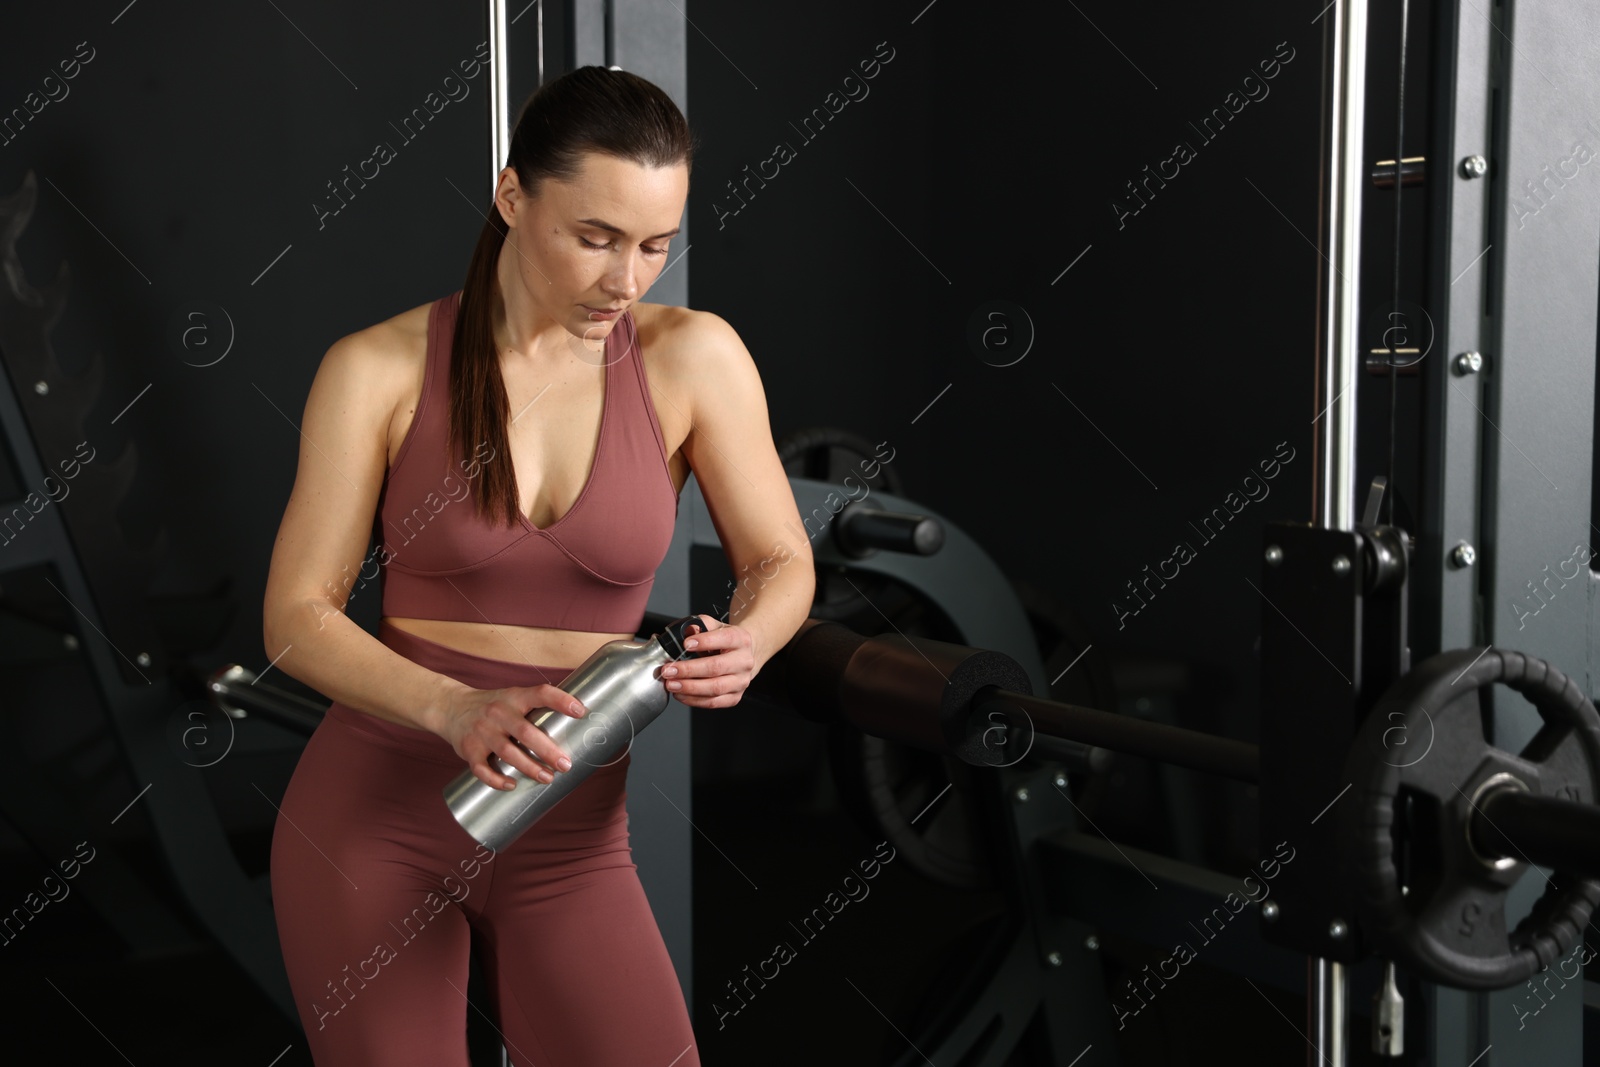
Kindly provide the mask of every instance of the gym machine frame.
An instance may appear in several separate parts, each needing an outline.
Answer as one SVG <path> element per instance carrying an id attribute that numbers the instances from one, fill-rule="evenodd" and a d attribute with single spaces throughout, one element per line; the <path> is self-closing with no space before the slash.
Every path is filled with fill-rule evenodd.
<path id="1" fill-rule="evenodd" d="M 1419 992 L 1409 1062 L 1579 1065 L 1583 995 L 1538 1000 L 1539 1026 L 1528 1026 L 1514 984 L 1555 963 L 1577 944 L 1600 894 L 1600 827 L 1593 795 L 1600 772 L 1600 734 L 1589 688 L 1595 595 L 1557 597 L 1551 583 L 1592 585 L 1594 571 L 1551 577 L 1549 564 L 1569 548 L 1542 531 L 1589 529 L 1592 447 L 1564 448 L 1571 426 L 1594 427 L 1597 192 L 1572 183 L 1541 187 L 1565 197 L 1563 224 L 1526 229 L 1510 178 L 1517 166 L 1571 135 L 1570 118 L 1596 110 L 1591 29 L 1577 4 L 1518 8 L 1513 40 L 1509 5 L 1483 11 L 1442 4 L 1435 21 L 1436 115 L 1428 144 L 1438 193 L 1432 201 L 1429 298 L 1446 356 L 1389 372 L 1424 376 L 1423 512 L 1417 536 L 1379 521 L 1387 480 L 1373 478 L 1361 522 L 1354 521 L 1357 346 L 1366 24 L 1366 4 L 1338 2 L 1326 12 L 1316 468 L 1313 522 L 1270 524 L 1262 543 L 1262 733 L 1259 747 L 1046 701 L 1004 684 L 992 653 L 906 638 L 867 638 L 812 620 L 757 680 L 763 696 L 824 719 L 842 718 L 871 733 L 994 767 L 990 730 L 997 713 L 1030 741 L 1049 735 L 1259 783 L 1262 854 L 1285 842 L 1296 850 L 1260 911 L 1259 943 L 1207 950 L 1211 962 L 1282 979 L 1280 946 L 1306 955 L 1308 1064 L 1345 1065 L 1350 967 L 1379 947 L 1404 957 Z M 1013 830 L 1006 843 L 1035 933 L 1040 987 L 1086 929 L 1061 920 L 1087 920 L 1164 946 L 1173 914 L 1131 908 L 1151 879 L 1180 916 L 1206 913 L 1234 883 L 1214 873 L 1066 830 L 1043 835 L 1025 800 L 1066 779 L 999 769 Z M 980 1005 L 915 1055 L 1000 1065 L 1017 1039 L 1015 1024 L 997 1039 L 993 1004 Z M 1108 1030 L 1085 1016 L 1104 1000 L 1090 997 L 1070 1017 L 1048 1012 L 1053 1050 L 1064 1064 Z M 1389 970 L 1374 1009 L 1374 1045 L 1395 1054 L 1405 1012 Z M 1496 648 L 1488 639 L 1521 631 L 1531 611 L 1555 616 L 1536 635 L 1544 660 Z M 1443 852 L 1433 872 L 1406 869 L 1432 843 Z M 1570 385 L 1565 396 L 1536 395 L 1540 379 Z M 1408 638 L 1429 654 L 1454 646 L 1413 669 Z M 1542 91 L 1553 66 L 1564 98 Z M 1512 686 L 1511 700 L 1492 700 L 1495 681 Z M 1408 889 L 1433 892 L 1423 905 L 1404 901 Z"/>

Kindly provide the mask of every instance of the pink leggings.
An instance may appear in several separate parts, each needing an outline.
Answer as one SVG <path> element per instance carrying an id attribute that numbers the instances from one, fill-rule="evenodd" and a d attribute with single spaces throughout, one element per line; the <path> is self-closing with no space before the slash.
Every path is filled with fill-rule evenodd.
<path id="1" fill-rule="evenodd" d="M 281 949 L 301 1019 L 317 1067 L 467 1067 L 467 1013 L 481 1013 L 495 1025 L 516 1067 L 699 1067 L 700 1062 L 682 990 L 632 861 L 625 809 L 625 777 L 631 756 L 592 771 L 583 783 L 501 854 L 479 845 L 453 820 L 441 791 L 466 765 L 443 738 L 334 703 L 306 746 L 284 796 L 272 842 L 270 880 Z M 378 638 L 405 657 L 477 688 L 559 683 L 570 671 L 466 654 L 382 623 Z M 468 1004 L 469 947 L 475 940 L 488 984 L 488 1004 Z"/>

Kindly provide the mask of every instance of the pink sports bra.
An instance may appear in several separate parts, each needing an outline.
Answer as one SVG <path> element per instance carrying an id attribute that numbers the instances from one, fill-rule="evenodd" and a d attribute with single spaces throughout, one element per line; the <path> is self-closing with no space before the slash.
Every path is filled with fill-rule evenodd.
<path id="1" fill-rule="evenodd" d="M 543 530 L 522 515 L 509 527 L 477 515 L 470 493 L 484 463 L 511 461 L 483 443 L 466 459 L 454 443 L 445 448 L 450 362 L 460 290 L 430 306 L 424 382 L 415 415 L 382 487 L 373 531 L 387 555 L 381 582 L 382 616 L 491 623 L 611 633 L 637 633 L 654 579 L 674 534 L 678 501 L 662 433 L 649 391 L 632 312 L 623 313 L 606 339 L 605 389 L 598 444 L 586 485 L 568 512 Z"/>

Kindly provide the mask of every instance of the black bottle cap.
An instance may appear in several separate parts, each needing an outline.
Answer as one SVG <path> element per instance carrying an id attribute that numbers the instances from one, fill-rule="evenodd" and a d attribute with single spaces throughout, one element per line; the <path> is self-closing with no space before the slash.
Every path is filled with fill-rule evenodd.
<path id="1" fill-rule="evenodd" d="M 711 654 L 705 651 L 686 650 L 683 642 L 691 635 L 689 631 L 691 627 L 697 632 L 703 632 L 707 629 L 704 619 L 697 615 L 680 618 L 668 623 L 654 638 L 673 660 L 696 657 Z"/>

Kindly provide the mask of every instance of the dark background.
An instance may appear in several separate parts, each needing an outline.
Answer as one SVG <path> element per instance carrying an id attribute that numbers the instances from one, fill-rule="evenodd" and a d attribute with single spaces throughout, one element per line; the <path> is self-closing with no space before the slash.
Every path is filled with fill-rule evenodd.
<path id="1" fill-rule="evenodd" d="M 690 302 L 736 327 L 762 373 L 775 437 L 822 424 L 892 444 L 907 496 L 965 529 L 1006 569 L 1079 622 L 1131 714 L 1156 687 L 1184 726 L 1254 738 L 1260 532 L 1267 521 L 1311 519 L 1321 0 L 1287 5 L 846 3 L 769 6 L 714 0 L 689 5 L 689 118 L 702 142 L 691 189 Z M 67 384 L 99 358 L 102 376 L 89 424 L 105 457 L 137 447 L 137 478 L 118 516 L 136 546 L 163 529 L 170 546 L 148 584 L 153 593 L 192 593 L 229 578 L 236 611 L 195 663 L 264 666 L 259 606 L 274 537 L 293 482 L 302 405 L 321 356 L 338 337 L 459 288 L 484 205 L 485 74 L 321 229 L 311 205 L 346 164 L 353 165 L 485 38 L 479 5 L 213 5 L 118 1 L 9 13 L 0 47 L 0 109 L 10 110 L 85 39 L 97 55 L 0 155 L 0 197 L 37 175 L 40 205 L 17 246 L 28 280 L 42 286 L 67 264 L 71 297 L 51 339 Z M 718 843 L 738 842 L 755 880 L 776 890 L 757 901 L 717 858 L 696 854 L 696 1021 L 705 1062 L 879 1062 L 905 1048 L 885 1018 L 907 1024 L 961 937 L 994 908 L 890 865 L 874 890 L 895 903 L 841 917 L 840 930 L 785 970 L 784 983 L 718 1031 L 711 1003 L 725 980 L 762 955 L 786 917 L 807 910 L 878 840 L 838 804 L 816 730 L 696 712 L 696 809 Z M 87 908 L 1 959 L 8 1016 L 60 1019 L 52 1040 L 87 1057 L 107 1052 L 85 1015 L 135 1061 L 258 1062 L 308 1062 L 296 1036 L 221 956 L 126 964 Z M 1243 875 L 1255 858 L 1253 791 L 1184 777 L 1195 803 L 1174 827 L 1172 797 L 1152 799 L 1150 766 L 1127 759 L 1107 786 L 1098 825 L 1113 837 Z M 1192 1062 L 1243 1039 L 1297 1057 L 1300 999 L 1273 991 L 1273 1004 L 1216 971 L 1175 991 L 1159 1020 L 1140 1019 L 1128 1062 Z M 21 663 L 10 682 L 61 713 L 11 721 L 23 750 L 60 768 L 100 745 L 92 696 L 69 676 Z M 295 759 L 288 743 L 238 758 L 211 786 L 237 826 L 240 855 L 261 863 L 271 819 L 249 784 L 280 793 Z M 992 367 L 967 341 L 975 313 L 995 299 L 1024 308 L 1035 336 L 1020 363 Z M 170 324 L 196 300 L 226 307 L 238 332 L 231 354 L 208 368 L 170 343 Z M 1393 158 L 1393 13 L 1374 11 L 1369 158 Z M 1283 43 L 1295 56 L 1210 144 L 1191 129 Z M 1295 457 L 1211 544 L 1192 530 L 1283 443 Z M 885 41 L 895 54 L 811 143 L 792 129 Z M 1182 540 L 1198 557 L 1121 628 L 1112 603 Z M 1121 227 L 1111 204 L 1181 139 L 1197 156 Z M 714 204 L 782 140 L 797 154 L 738 214 L 719 219 Z M 84 809 L 109 819 L 136 789 L 112 764 L 80 785 Z M 1411 130 L 1424 128 L 1428 4 L 1413 4 Z M 1363 456 L 1384 454 L 1387 382 L 1362 379 Z M 1369 278 L 1389 279 L 1392 198 L 1367 226 Z M 1413 496 L 1413 395 L 1401 381 L 1400 493 Z M 13 840 L 0 890 L 18 898 L 37 881 L 36 860 Z M 1388 282 L 1368 285 L 1363 346 L 1380 345 Z M 107 840 L 139 858 L 145 829 L 133 812 Z M 1406 192 L 1406 231 L 1421 234 L 1425 190 Z M 1414 251 L 1403 263 L 1403 291 L 1418 294 L 1425 265 Z M 874 1014 L 838 979 L 881 992 Z M 375 622 L 375 591 L 350 612 Z"/>

